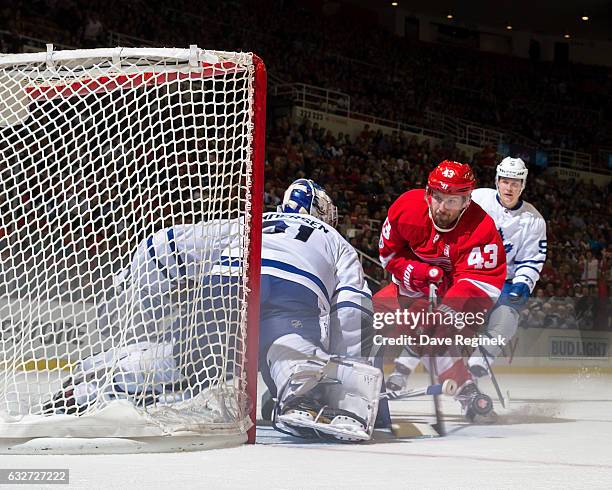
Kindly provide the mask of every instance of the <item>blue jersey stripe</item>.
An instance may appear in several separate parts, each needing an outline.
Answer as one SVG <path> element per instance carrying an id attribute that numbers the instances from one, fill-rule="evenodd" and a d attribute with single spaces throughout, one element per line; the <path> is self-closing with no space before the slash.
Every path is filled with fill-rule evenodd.
<path id="1" fill-rule="evenodd" d="M 533 270 L 539 274 L 540 272 L 540 270 L 539 270 L 534 267 L 526 265 L 520 265 L 520 266 L 516 268 L 516 272 L 517 271 L 521 269 L 526 268 Z"/>
<path id="2" fill-rule="evenodd" d="M 168 269 L 157 259 L 153 242 L 153 235 L 147 239 L 147 248 L 149 255 L 154 262 L 157 268 L 166 279 L 170 279 L 170 275 Z"/>
<path id="3" fill-rule="evenodd" d="M 318 277 L 311 273 L 303 270 L 291 265 L 280 261 L 269 259 L 262 259 L 262 267 L 269 267 L 274 268 L 306 277 L 317 285 L 329 303 L 330 303 L 329 295 L 322 281 Z"/>
<path id="4" fill-rule="evenodd" d="M 346 290 L 354 292 L 362 295 L 366 297 L 371 299 L 372 295 L 364 291 L 359 290 L 359 289 L 348 286 L 343 286 L 345 287 L 338 288 L 334 294 L 334 298 L 339 292 Z"/>
<path id="5" fill-rule="evenodd" d="M 177 252 L 173 228 L 169 228 L 166 232 L 169 244 L 170 249 L 172 253 L 176 260 L 178 266 L 179 278 L 182 278 L 186 277 L 187 273 L 186 267 L 182 258 L 180 254 Z"/>
<path id="6" fill-rule="evenodd" d="M 545 263 L 545 260 L 529 260 L 519 261 L 515 260 L 514 263 L 517 264 L 535 263 Z"/>
<path id="7" fill-rule="evenodd" d="M 362 306 L 352 302 L 348 301 L 344 301 L 336 304 L 332 307 L 331 311 L 333 312 L 341 308 L 354 308 L 358 309 L 367 314 L 370 316 L 373 316 L 373 312 L 366 308 Z"/>
<path id="8" fill-rule="evenodd" d="M 229 256 L 221 256 L 220 259 L 220 264 L 218 264 L 222 266 L 235 267 L 239 267 L 241 264 L 241 260 L 238 258 L 233 258 Z"/>

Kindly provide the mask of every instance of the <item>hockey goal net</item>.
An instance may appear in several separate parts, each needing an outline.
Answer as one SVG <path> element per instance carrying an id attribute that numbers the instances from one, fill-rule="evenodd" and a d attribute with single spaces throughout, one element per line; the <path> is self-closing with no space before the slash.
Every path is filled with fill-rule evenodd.
<path id="1" fill-rule="evenodd" d="M 257 366 L 257 331 L 265 106 L 265 66 L 254 54 L 206 51 L 193 46 L 188 49 L 107 49 L 56 51 L 49 45 L 47 52 L 0 56 L 0 447 L 29 452 L 42 437 L 45 445 L 68 438 L 126 441 L 127 450 L 176 450 L 205 447 L 208 439 L 218 446 L 253 440 Z M 234 236 L 190 237 L 200 244 L 187 265 L 178 230 L 199 223 L 214 224 L 214 231 Z M 223 238 L 239 247 L 241 260 L 222 263 Z M 133 266 L 140 250 L 154 272 L 135 280 Z M 223 283 L 210 279 L 223 265 Z M 152 290 L 166 294 L 156 299 Z M 163 245 L 152 242 L 162 235 Z M 200 264 L 192 258 L 200 252 Z"/>

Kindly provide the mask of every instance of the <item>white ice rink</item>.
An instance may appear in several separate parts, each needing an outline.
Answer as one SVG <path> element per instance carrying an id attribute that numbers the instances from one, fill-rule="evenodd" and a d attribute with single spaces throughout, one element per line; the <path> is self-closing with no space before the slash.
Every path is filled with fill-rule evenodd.
<path id="1" fill-rule="evenodd" d="M 497 424 L 489 426 L 469 426 L 461 420 L 457 403 L 446 399 L 442 405 L 446 415 L 448 435 L 443 438 L 392 440 L 379 436 L 379 442 L 355 445 L 307 443 L 281 435 L 266 427 L 258 428 L 258 445 L 191 453 L 75 456 L 0 456 L 0 468 L 70 468 L 70 488 L 169 489 L 263 488 L 267 489 L 358 488 L 368 489 L 383 488 L 559 488 L 612 489 L 612 374 L 585 373 L 581 374 L 530 375 L 502 374 L 498 377 L 504 389 L 510 392 L 510 407 L 505 411 L 496 403 L 500 416 Z M 403 419 L 409 416 L 417 420 L 432 410 L 430 398 L 393 403 L 393 411 Z M 410 381 L 415 387 L 426 383 L 425 375 L 417 375 Z M 38 486 L 21 485 L 15 488 L 67 488 L 60 485 Z M 483 386 L 492 395 L 492 388 L 486 382 Z"/>

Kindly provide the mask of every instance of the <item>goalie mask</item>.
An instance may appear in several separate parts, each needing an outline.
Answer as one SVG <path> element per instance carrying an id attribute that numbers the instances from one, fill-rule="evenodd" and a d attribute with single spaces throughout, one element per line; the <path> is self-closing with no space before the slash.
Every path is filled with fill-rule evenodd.
<path id="1" fill-rule="evenodd" d="M 337 225 L 338 216 L 337 213 L 337 208 L 323 188 L 310 179 L 298 179 L 291 184 L 285 192 L 281 206 L 278 211 L 288 213 L 308 214 L 317 218 L 334 227 Z"/>
<path id="2" fill-rule="evenodd" d="M 496 186 L 499 192 L 498 183 L 500 178 L 508 178 L 521 180 L 521 192 L 524 190 L 528 173 L 528 170 L 523 160 L 520 158 L 505 157 L 498 165 L 496 169 Z"/>

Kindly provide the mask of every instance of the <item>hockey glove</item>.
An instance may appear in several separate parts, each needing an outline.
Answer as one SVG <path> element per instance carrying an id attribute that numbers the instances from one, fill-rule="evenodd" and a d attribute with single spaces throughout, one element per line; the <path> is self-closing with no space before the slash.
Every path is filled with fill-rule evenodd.
<path id="1" fill-rule="evenodd" d="M 508 295 L 509 301 L 512 306 L 523 306 L 528 300 L 530 296 L 530 290 L 528 285 L 523 282 L 513 283 L 510 289 Z"/>
<path id="2" fill-rule="evenodd" d="M 412 261 L 407 267 L 404 273 L 403 283 L 406 288 L 413 291 L 419 291 L 426 295 L 429 293 L 429 284 L 438 284 L 444 279 L 444 271 L 439 267 L 417 261 Z"/>

